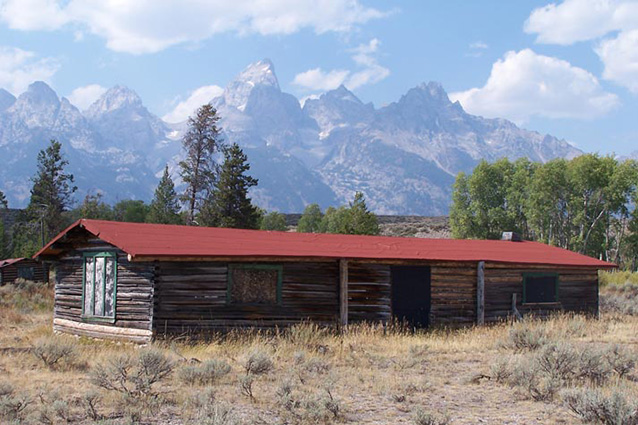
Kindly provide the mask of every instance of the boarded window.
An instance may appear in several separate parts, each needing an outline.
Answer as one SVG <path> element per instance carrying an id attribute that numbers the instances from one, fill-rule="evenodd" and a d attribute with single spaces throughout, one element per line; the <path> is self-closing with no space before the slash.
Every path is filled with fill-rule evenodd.
<path id="1" fill-rule="evenodd" d="M 277 304 L 280 299 L 281 274 L 282 270 L 280 266 L 270 265 L 231 265 L 229 268 L 229 294 L 228 299 L 230 303 L 237 304 Z"/>
<path id="2" fill-rule="evenodd" d="M 86 254 L 84 260 L 83 298 L 84 296 L 83 312 L 84 316 L 102 318 L 115 318 L 115 308 L 117 263 L 115 253 L 106 253 Z"/>
<path id="3" fill-rule="evenodd" d="M 524 276 L 524 290 L 523 303 L 551 303 L 558 302 L 558 274 L 529 274 Z"/>
<path id="4" fill-rule="evenodd" d="M 35 272 L 35 271 L 34 267 L 18 267 L 17 272 L 17 274 L 18 278 L 22 278 L 28 280 L 34 280 Z"/>

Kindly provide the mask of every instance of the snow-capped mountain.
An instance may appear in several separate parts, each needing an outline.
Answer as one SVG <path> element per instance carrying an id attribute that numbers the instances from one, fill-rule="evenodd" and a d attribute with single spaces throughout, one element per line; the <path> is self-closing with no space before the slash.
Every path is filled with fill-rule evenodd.
<path id="1" fill-rule="evenodd" d="M 316 202 L 324 207 L 346 203 L 357 190 L 363 191 L 372 209 L 382 214 L 444 214 L 448 211 L 454 177 L 459 171 L 469 171 L 482 159 L 494 160 L 506 156 L 512 159 L 525 156 L 537 161 L 576 156 L 582 152 L 565 141 L 519 128 L 511 122 L 500 119 L 487 119 L 467 114 L 459 103 L 452 103 L 438 83 L 423 84 L 410 90 L 396 102 L 378 109 L 363 102 L 343 86 L 301 104 L 295 96 L 281 91 L 272 62 L 264 60 L 250 65 L 228 84 L 223 93 L 210 101 L 218 110 L 226 142 L 238 142 L 249 157 L 252 175 L 260 180 L 252 196 L 261 207 L 299 213 L 308 203 Z M 113 87 L 82 113 L 44 83 L 36 82 L 17 98 L 0 89 L 0 189 L 6 193 L 12 206 L 23 206 L 28 199 L 30 185 L 28 178 L 34 174 L 36 153 L 52 138 L 61 141 L 80 188 L 78 201 L 89 191 L 102 191 L 108 201 L 130 198 L 149 200 L 165 163 L 174 169 L 181 153 L 180 136 L 186 128 L 185 123 L 171 126 L 149 112 L 136 92 L 121 86 Z"/>

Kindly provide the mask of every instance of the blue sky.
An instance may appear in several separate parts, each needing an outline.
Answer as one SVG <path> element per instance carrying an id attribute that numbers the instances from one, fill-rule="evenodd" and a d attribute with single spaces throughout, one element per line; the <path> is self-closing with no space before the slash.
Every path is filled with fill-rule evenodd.
<path id="1" fill-rule="evenodd" d="M 471 113 L 510 119 L 527 128 L 565 138 L 586 151 L 625 154 L 638 149 L 637 99 L 638 95 L 638 2 L 625 0 L 501 1 L 255 0 L 4 0 L 0 0 L 0 85 L 17 95 L 34 79 L 47 80 L 60 95 L 69 97 L 79 106 L 85 106 L 107 88 L 120 83 L 136 90 L 153 113 L 178 121 L 195 103 L 217 92 L 248 64 L 266 57 L 273 60 L 282 89 L 301 98 L 318 94 L 343 82 L 364 101 L 380 106 L 396 100 L 410 88 L 422 82 L 437 81 Z"/>

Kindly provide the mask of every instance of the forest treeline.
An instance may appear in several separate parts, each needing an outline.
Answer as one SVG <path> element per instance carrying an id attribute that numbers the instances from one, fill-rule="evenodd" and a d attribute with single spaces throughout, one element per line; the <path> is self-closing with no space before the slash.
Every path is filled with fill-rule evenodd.
<path id="1" fill-rule="evenodd" d="M 88 193 L 78 205 L 76 199 L 75 177 L 67 171 L 69 163 L 62 153 L 62 143 L 53 139 L 37 156 L 37 172 L 31 179 L 32 187 L 28 206 L 18 217 L 11 229 L 6 229 L 0 219 L 0 258 L 31 256 L 48 241 L 69 225 L 80 218 L 122 221 L 270 230 L 287 230 L 285 216 L 277 212 L 267 212 L 254 205 L 248 194 L 250 189 L 258 184 L 258 180 L 249 175 L 250 166 L 247 156 L 237 144 L 224 144 L 218 124 L 220 118 L 215 109 L 209 104 L 201 106 L 188 121 L 188 128 L 182 140 L 184 158 L 179 164 L 179 174 L 184 188 L 178 194 L 167 165 L 149 205 L 142 200 L 123 200 L 112 206 L 104 202 L 101 193 Z M 307 207 L 301 220 L 299 228 L 309 232 L 365 234 L 379 234 L 379 229 L 376 216 L 368 210 L 362 193 L 356 193 L 353 201 L 347 206 L 328 208 L 323 214 L 316 203 Z M 9 208 L 5 195 L 0 190 L 0 210 Z"/>
<path id="2" fill-rule="evenodd" d="M 454 238 L 499 239 L 504 231 L 513 231 L 519 233 L 523 239 L 537 241 L 568 249 L 635 269 L 638 256 L 638 212 L 634 207 L 638 198 L 638 163 L 633 160 L 618 161 L 615 157 L 586 154 L 570 160 L 556 159 L 543 164 L 521 159 L 514 161 L 503 159 L 490 163 L 483 161 L 470 174 L 460 173 L 457 177 L 454 186 L 450 220 L 452 233 Z"/>

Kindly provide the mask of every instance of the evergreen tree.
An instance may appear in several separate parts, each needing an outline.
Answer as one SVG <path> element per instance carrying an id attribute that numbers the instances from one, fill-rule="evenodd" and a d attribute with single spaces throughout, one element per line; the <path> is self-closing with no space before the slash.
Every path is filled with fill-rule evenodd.
<path id="1" fill-rule="evenodd" d="M 66 221 L 62 214 L 71 206 L 73 194 L 78 188 L 73 186 L 74 178 L 72 174 L 65 173 L 65 167 L 69 164 L 61 152 L 61 143 L 51 139 L 49 146 L 38 153 L 37 162 L 37 174 L 32 178 L 33 186 L 31 193 L 31 197 L 27 212 L 30 221 L 35 224 L 41 222 L 43 239 L 47 240 L 53 237 L 63 229 Z"/>
<path id="2" fill-rule="evenodd" d="M 103 194 L 97 193 L 96 195 L 88 194 L 85 197 L 83 202 L 77 210 L 76 214 L 78 218 L 102 220 L 113 220 L 114 216 L 111 206 L 102 201 Z"/>
<path id="3" fill-rule="evenodd" d="M 166 166 L 162 177 L 155 191 L 154 197 L 151 203 L 149 212 L 145 220 L 150 223 L 169 224 L 179 224 L 182 222 L 179 212 L 180 211 L 177 195 L 175 191 L 174 183 L 169 174 L 168 166 Z"/>
<path id="4" fill-rule="evenodd" d="M 278 212 L 274 211 L 267 214 L 265 214 L 261 220 L 260 229 L 263 230 L 286 231 L 288 230 L 286 223 L 285 215 Z"/>
<path id="5" fill-rule="evenodd" d="M 232 144 L 231 146 L 223 149 L 225 159 L 214 187 L 201 209 L 199 220 L 200 224 L 206 226 L 254 229 L 258 227 L 260 215 L 258 208 L 253 205 L 248 195 L 248 190 L 257 184 L 258 180 L 245 174 L 250 168 L 246 156 L 237 144 Z"/>
<path id="6" fill-rule="evenodd" d="M 146 219 L 151 207 L 141 200 L 133 200 L 129 199 L 120 201 L 113 206 L 113 219 L 116 221 L 142 223 L 146 221 Z"/>
<path id="7" fill-rule="evenodd" d="M 187 224 L 192 225 L 215 181 L 217 170 L 217 166 L 214 160 L 214 155 L 221 147 L 221 129 L 216 126 L 220 118 L 215 109 L 209 104 L 205 104 L 197 110 L 195 117 L 190 117 L 188 121 L 188 129 L 182 140 L 183 148 L 185 152 L 185 159 L 179 163 L 181 176 L 186 187 L 184 193 L 180 196 L 180 200 L 185 203 L 187 212 Z"/>
<path id="8" fill-rule="evenodd" d="M 369 211 L 366 204 L 363 193 L 359 192 L 356 192 L 353 202 L 350 203 L 349 213 L 348 234 L 363 235 L 379 235 L 379 230 L 378 221 L 376 215 Z"/>
<path id="9" fill-rule="evenodd" d="M 319 227 L 321 232 L 328 233 L 346 234 L 367 235 L 379 235 L 379 228 L 377 218 L 373 213 L 368 210 L 363 194 L 360 192 L 356 192 L 353 202 L 349 203 L 349 207 L 342 206 L 338 208 L 330 207 L 326 210 Z"/>
<path id="10" fill-rule="evenodd" d="M 4 195 L 0 190 L 0 259 L 3 259 L 9 256 L 8 249 L 9 249 L 8 236 L 4 224 L 4 216 L 3 212 L 8 208 L 8 204 Z"/>
<path id="11" fill-rule="evenodd" d="M 0 215 L 0 260 L 9 257 L 8 252 L 8 244 L 7 235 L 5 231 L 5 227 Z"/>
<path id="12" fill-rule="evenodd" d="M 317 233 L 321 232 L 321 223 L 323 216 L 320 208 L 318 204 L 310 204 L 305 208 L 303 213 L 298 223 L 297 230 L 298 232 L 309 233 Z"/>

